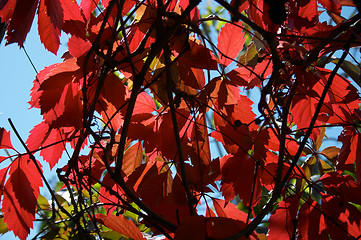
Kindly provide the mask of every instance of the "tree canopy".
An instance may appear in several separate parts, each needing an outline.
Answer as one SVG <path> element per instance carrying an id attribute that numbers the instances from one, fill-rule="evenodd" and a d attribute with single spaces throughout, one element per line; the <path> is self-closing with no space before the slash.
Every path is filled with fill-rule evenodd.
<path id="1" fill-rule="evenodd" d="M 359 2 L 350 0 L 216 0 L 205 3 L 195 0 L 0 0 L 1 32 L 6 32 L 6 44 L 16 43 L 22 48 L 36 14 L 39 36 L 46 50 L 62 56 L 63 61 L 50 65 L 39 72 L 33 82 L 29 103 L 31 108 L 40 109 L 43 120 L 32 129 L 28 138 L 23 140 L 10 118 L 10 128 L 0 128 L 0 162 L 7 165 L 0 170 L 0 190 L 1 204 L 0 233 L 11 231 L 21 239 L 27 239 L 35 221 L 42 223 L 34 238 L 47 239 L 151 239 L 151 235 L 170 240 L 203 239 L 335 239 L 359 239 L 361 235 L 361 148 L 360 71 L 361 19 Z M 43 173 L 42 164 L 48 164 L 60 182 L 53 187 Z M 58 53 L 61 33 L 69 36 L 66 53 Z M 20 141 L 24 149 L 13 148 L 13 141 Z M 62 157 L 68 159 L 64 167 L 57 164 Z"/>

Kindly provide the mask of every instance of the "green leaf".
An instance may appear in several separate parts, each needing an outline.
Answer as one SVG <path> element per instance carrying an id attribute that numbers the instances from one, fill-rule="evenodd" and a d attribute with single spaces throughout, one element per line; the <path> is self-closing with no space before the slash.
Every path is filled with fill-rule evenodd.
<path id="1" fill-rule="evenodd" d="M 254 42 L 252 42 L 247 48 L 244 54 L 241 55 L 239 59 L 239 65 L 244 66 L 249 66 L 254 67 L 258 62 L 257 63 L 258 52 L 256 48 L 256 46 Z"/>
<path id="2" fill-rule="evenodd" d="M 361 86 L 360 72 L 360 68 L 355 65 L 349 61 L 348 60 L 344 60 L 341 65 L 341 69 L 351 78 L 360 86 Z M 339 58 L 332 58 L 332 61 L 330 62 L 337 64 L 339 60 Z"/>
<path id="3" fill-rule="evenodd" d="M 50 210 L 50 205 L 48 201 L 45 197 L 40 194 L 39 195 L 37 202 L 41 210 Z"/>
<path id="4" fill-rule="evenodd" d="M 0 218 L 0 234 L 3 234 L 9 231 L 7 225 L 4 221 L 4 218 Z"/>
<path id="5" fill-rule="evenodd" d="M 115 231 L 108 231 L 104 232 L 101 232 L 100 235 L 105 239 L 122 239 L 120 238 L 124 237 L 124 235 L 119 233 Z"/>
<path id="6" fill-rule="evenodd" d="M 344 60 L 340 66 L 343 71 L 359 86 L 361 87 L 360 68 L 351 62 L 347 60 Z M 319 66 L 324 65 L 331 62 L 335 64 L 336 64 L 339 62 L 339 58 L 332 57 L 330 58 L 326 56 L 322 56 L 318 61 L 317 65 Z"/>

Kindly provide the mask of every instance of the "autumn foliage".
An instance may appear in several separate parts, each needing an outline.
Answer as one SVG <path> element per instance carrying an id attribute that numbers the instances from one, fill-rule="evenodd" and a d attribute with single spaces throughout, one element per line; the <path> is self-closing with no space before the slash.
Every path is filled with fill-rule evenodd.
<path id="1" fill-rule="evenodd" d="M 10 120 L 11 128 L 0 130 L 1 162 L 8 163 L 0 171 L 1 229 L 7 228 L 21 239 L 26 239 L 36 219 L 42 224 L 36 236 L 42 239 L 145 239 L 159 234 L 165 239 L 185 240 L 190 239 L 359 239 L 361 235 L 361 151 L 360 71 L 357 54 L 350 54 L 361 45 L 361 16 L 352 0 L 333 0 L 274 1 L 268 0 L 215 0 L 209 8 L 198 0 L 0 0 L 0 18 L 7 28 L 6 43 L 18 43 L 22 48 L 36 13 L 40 39 L 46 49 L 55 54 L 62 54 L 63 61 L 49 66 L 38 73 L 31 90 L 30 107 L 40 109 L 43 121 L 34 127 L 27 140 L 23 140 Z M 42 173 L 42 164 L 48 164 L 60 182 L 56 187 L 50 185 Z M 68 34 L 68 52 L 58 53 L 61 34 Z M 339 145 L 323 143 L 331 135 L 339 141 Z M 21 141 L 24 149 L 15 149 L 11 141 Z M 65 167 L 57 164 L 62 157 L 68 159 Z M 345 6 L 355 15 L 344 15 Z"/>

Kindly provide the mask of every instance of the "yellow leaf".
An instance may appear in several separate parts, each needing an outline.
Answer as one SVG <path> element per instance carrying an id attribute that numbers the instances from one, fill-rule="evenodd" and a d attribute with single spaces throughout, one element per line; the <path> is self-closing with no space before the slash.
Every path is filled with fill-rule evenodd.
<path id="1" fill-rule="evenodd" d="M 331 172 L 333 172 L 334 171 L 332 167 L 324 161 L 320 159 L 319 162 L 318 167 L 321 175 Z"/>
<path id="2" fill-rule="evenodd" d="M 7 225 L 4 221 L 4 218 L 0 218 L 0 234 L 3 234 L 9 231 Z"/>

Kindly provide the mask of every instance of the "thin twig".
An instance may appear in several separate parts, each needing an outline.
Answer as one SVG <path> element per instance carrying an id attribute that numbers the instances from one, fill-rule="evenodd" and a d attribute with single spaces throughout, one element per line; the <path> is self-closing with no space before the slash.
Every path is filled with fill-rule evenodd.
<path id="1" fill-rule="evenodd" d="M 177 148 L 179 160 L 180 169 L 183 187 L 184 187 L 191 216 L 192 215 L 196 215 L 193 202 L 194 200 L 189 188 L 188 178 L 187 177 L 185 163 L 181 141 L 179 134 L 179 129 L 177 119 L 176 111 L 174 105 L 173 94 L 172 89 L 174 88 L 174 84 L 171 71 L 171 63 L 170 56 L 171 52 L 168 46 L 163 48 L 164 52 L 165 64 L 167 80 L 167 91 L 169 104 L 172 120 L 173 127 Z"/>

